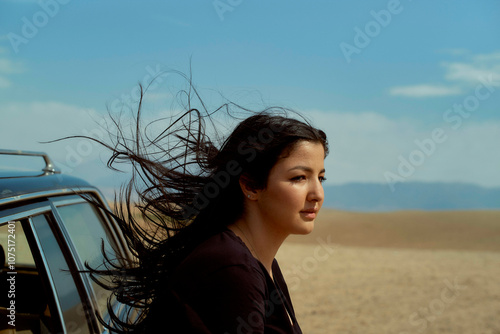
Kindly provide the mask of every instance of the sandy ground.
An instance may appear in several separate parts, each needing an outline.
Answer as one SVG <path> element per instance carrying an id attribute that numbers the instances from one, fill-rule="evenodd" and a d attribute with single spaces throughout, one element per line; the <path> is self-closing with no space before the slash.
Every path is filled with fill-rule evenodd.
<path id="1" fill-rule="evenodd" d="M 307 236 L 293 236 L 283 245 L 277 257 L 288 284 L 297 316 L 303 332 L 308 334 L 335 333 L 393 333 L 398 334 L 421 333 L 435 333 L 500 334 L 500 211 L 440 212 L 429 212 L 409 211 L 379 214 L 371 214 L 325 211 L 317 220 L 314 232 Z"/>

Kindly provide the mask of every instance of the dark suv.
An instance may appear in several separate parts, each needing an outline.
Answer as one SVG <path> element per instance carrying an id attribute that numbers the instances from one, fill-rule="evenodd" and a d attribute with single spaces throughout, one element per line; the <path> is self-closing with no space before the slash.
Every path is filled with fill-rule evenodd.
<path id="1" fill-rule="evenodd" d="M 114 220 L 104 211 L 85 199 L 89 197 L 107 207 L 103 197 L 97 188 L 80 179 L 62 174 L 55 168 L 46 154 L 35 152 L 0 150 L 0 168 L 7 159 L 39 159 L 43 164 L 39 172 L 20 167 L 13 170 L 0 169 L 0 329 L 0 334 L 21 331 L 28 333 L 107 333 L 106 329 L 101 325 L 96 314 L 106 321 L 108 317 L 106 303 L 110 293 L 91 280 L 88 274 L 79 272 L 85 269 L 84 261 L 95 267 L 101 265 L 103 259 L 101 245 L 104 239 L 104 248 L 111 258 L 130 257 L 121 234 Z M 128 310 L 121 304 L 115 302 L 113 306 L 119 314 Z"/>

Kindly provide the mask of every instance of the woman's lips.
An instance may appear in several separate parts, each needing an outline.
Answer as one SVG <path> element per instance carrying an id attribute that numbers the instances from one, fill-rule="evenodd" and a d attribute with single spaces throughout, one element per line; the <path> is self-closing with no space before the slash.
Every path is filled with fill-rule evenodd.
<path id="1" fill-rule="evenodd" d="M 307 219 L 315 219 L 317 215 L 318 210 L 316 209 L 311 209 L 309 210 L 304 210 L 300 211 L 301 215 Z"/>

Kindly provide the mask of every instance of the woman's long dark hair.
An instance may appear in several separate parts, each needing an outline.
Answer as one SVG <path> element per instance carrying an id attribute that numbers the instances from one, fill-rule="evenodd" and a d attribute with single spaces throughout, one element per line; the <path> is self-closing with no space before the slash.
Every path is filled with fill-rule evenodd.
<path id="1" fill-rule="evenodd" d="M 322 143 L 327 155 L 328 145 L 325 133 L 311 126 L 307 121 L 291 117 L 299 114 L 283 108 L 268 108 L 259 112 L 253 112 L 230 102 L 212 112 L 208 112 L 192 84 L 184 96 L 188 98 L 183 105 L 184 110 L 180 116 L 169 120 L 163 131 L 153 137 L 142 125 L 142 109 L 144 93 L 141 86 L 141 96 L 135 118 L 135 126 L 132 138 L 125 135 L 119 121 L 115 119 L 116 131 L 111 138 L 111 144 L 94 139 L 111 150 L 112 155 L 107 166 L 115 170 L 118 163 L 130 163 L 132 167 L 132 177 L 115 199 L 114 216 L 120 227 L 129 248 L 135 258 L 134 262 L 122 264 L 106 257 L 106 270 L 89 269 L 94 280 L 107 289 L 113 291 L 112 297 L 138 311 L 140 316 L 134 319 L 120 319 L 108 302 L 111 323 L 106 327 L 115 332 L 144 332 L 147 327 L 149 315 L 156 300 L 165 294 L 169 280 L 178 264 L 201 242 L 237 220 L 244 211 L 244 201 L 239 182 L 241 176 L 255 189 L 262 189 L 266 187 L 269 171 L 279 159 L 286 156 L 297 142 L 303 140 Z M 221 138 L 216 126 L 217 112 L 240 122 L 226 139 L 213 140 L 209 137 Z M 193 96 L 199 100 L 201 108 L 195 108 L 190 104 Z M 166 325 L 170 314 L 164 314 Z M 251 115 L 242 119 L 241 114 Z"/>

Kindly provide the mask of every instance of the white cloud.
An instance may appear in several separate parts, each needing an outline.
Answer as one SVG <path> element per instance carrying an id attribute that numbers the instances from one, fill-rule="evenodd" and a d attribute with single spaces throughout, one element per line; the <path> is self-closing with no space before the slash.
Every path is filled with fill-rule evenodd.
<path id="1" fill-rule="evenodd" d="M 467 83 L 471 83 L 478 82 L 478 78 L 487 77 L 492 71 L 487 69 L 477 67 L 472 64 L 458 63 L 449 63 L 445 65 L 447 69 L 447 73 L 445 77 L 447 80 L 454 81 L 458 81 Z"/>
<path id="2" fill-rule="evenodd" d="M 461 94 L 462 90 L 458 87 L 449 87 L 441 85 L 423 84 L 422 85 L 404 86 L 400 86 L 392 87 L 389 91 L 390 95 L 420 98 L 425 97 L 433 97 L 455 95 Z"/>
<path id="3" fill-rule="evenodd" d="M 486 78 L 492 75 L 496 82 L 500 77 L 500 54 L 498 51 L 497 53 L 477 55 L 473 57 L 471 62 L 460 62 L 444 63 L 443 65 L 446 69 L 446 73 L 445 78 L 450 81 L 454 81 L 466 85 L 477 85 L 480 78 Z"/>
<path id="4" fill-rule="evenodd" d="M 7 88 L 11 86 L 11 83 L 7 78 L 0 76 L 0 89 L 2 89 Z"/>
<path id="5" fill-rule="evenodd" d="M 500 121 L 488 121 L 486 122 L 465 124 L 457 131 L 447 131 L 449 138 L 436 152 L 431 158 L 436 161 L 431 161 L 434 167 L 432 171 L 437 179 L 448 181 L 469 182 L 473 182 L 486 187 L 500 186 L 500 149 L 498 145 L 500 141 Z"/>
<path id="6" fill-rule="evenodd" d="M 416 167 L 415 172 L 404 181 L 445 182 L 461 182 L 472 183 L 484 186 L 500 186 L 500 176 L 498 172 L 500 165 L 500 121 L 474 122 L 465 119 L 462 126 L 455 131 L 446 123 L 429 126 L 405 120 L 393 120 L 374 112 L 358 113 L 350 113 L 315 111 L 305 113 L 312 118 L 314 123 L 327 133 L 331 148 L 331 152 L 325 163 L 327 171 L 328 183 L 337 184 L 351 182 L 368 182 L 387 183 L 383 173 L 389 171 L 396 174 L 400 163 L 399 156 L 407 160 L 414 150 L 420 150 L 415 141 L 421 142 L 432 138 L 432 131 L 436 128 L 442 128 L 447 139 L 442 143 L 436 143 L 434 153 L 425 156 L 423 164 Z"/>
<path id="7" fill-rule="evenodd" d="M 67 166 L 66 171 L 71 171 L 76 169 L 85 161 L 98 158 L 99 150 L 98 145 L 85 143 L 78 139 L 46 144 L 40 143 L 72 135 L 96 134 L 105 135 L 95 121 L 102 117 L 95 111 L 57 102 L 36 102 L 32 103 L 14 103 L 3 106 L 1 110 L 0 135 L 1 148 L 41 151 L 47 151 L 61 167 Z"/>
<path id="8" fill-rule="evenodd" d="M 148 102 L 164 102 L 167 100 L 174 98 L 173 94 L 166 92 L 147 92 L 145 96 L 145 101 Z"/>
<path id="9" fill-rule="evenodd" d="M 71 136 L 86 135 L 109 143 L 109 137 L 106 129 L 114 130 L 105 111 L 101 113 L 95 110 L 53 101 L 48 102 L 14 103 L 3 105 L 0 110 L 0 148 L 20 150 L 39 151 L 48 153 L 56 166 L 62 169 L 63 173 L 82 178 L 99 187 L 110 189 L 118 186 L 128 179 L 127 174 L 112 172 L 106 167 L 106 163 L 110 156 L 110 152 L 97 143 L 88 139 L 80 138 L 69 139 L 51 143 L 42 143 Z M 162 111 L 151 115 L 145 112 L 142 124 L 147 125 L 151 120 L 163 117 L 168 117 L 170 113 Z M 125 113 L 121 124 L 125 136 L 129 135 L 128 126 L 133 125 L 133 119 L 128 119 L 132 114 Z M 159 122 L 147 129 L 157 134 L 165 129 L 165 123 Z M 126 170 L 127 166 L 122 166 Z"/>
<path id="10" fill-rule="evenodd" d="M 11 85 L 11 81 L 4 75 L 9 74 L 14 74 L 24 72 L 24 67 L 19 63 L 15 63 L 10 60 L 11 59 L 5 58 L 0 58 L 0 89 L 5 89 L 10 87 Z M 3 50 L 0 46 L 0 54 L 4 53 L 5 48 Z"/>
<path id="11" fill-rule="evenodd" d="M 419 98 L 445 96 L 461 94 L 462 92 L 476 86 L 481 83 L 480 79 L 493 78 L 495 85 L 499 86 L 500 74 L 500 52 L 488 54 L 484 54 L 468 56 L 469 61 L 455 62 L 445 62 L 440 65 L 445 69 L 444 79 L 449 84 L 421 84 L 405 86 L 397 86 L 389 88 L 389 94 L 395 96 L 403 96 L 413 98 Z M 454 50 L 455 54 L 463 54 L 465 50 Z"/>
<path id="12" fill-rule="evenodd" d="M 474 60 L 477 62 L 490 62 L 492 61 L 498 63 L 500 60 L 500 52 L 495 52 L 497 53 L 486 54 L 482 54 L 474 56 Z"/>
<path id="13" fill-rule="evenodd" d="M 20 73 L 24 71 L 24 69 L 22 65 L 18 63 L 14 63 L 10 60 L 6 58 L 0 58 L 0 72 L 5 73 Z"/>

